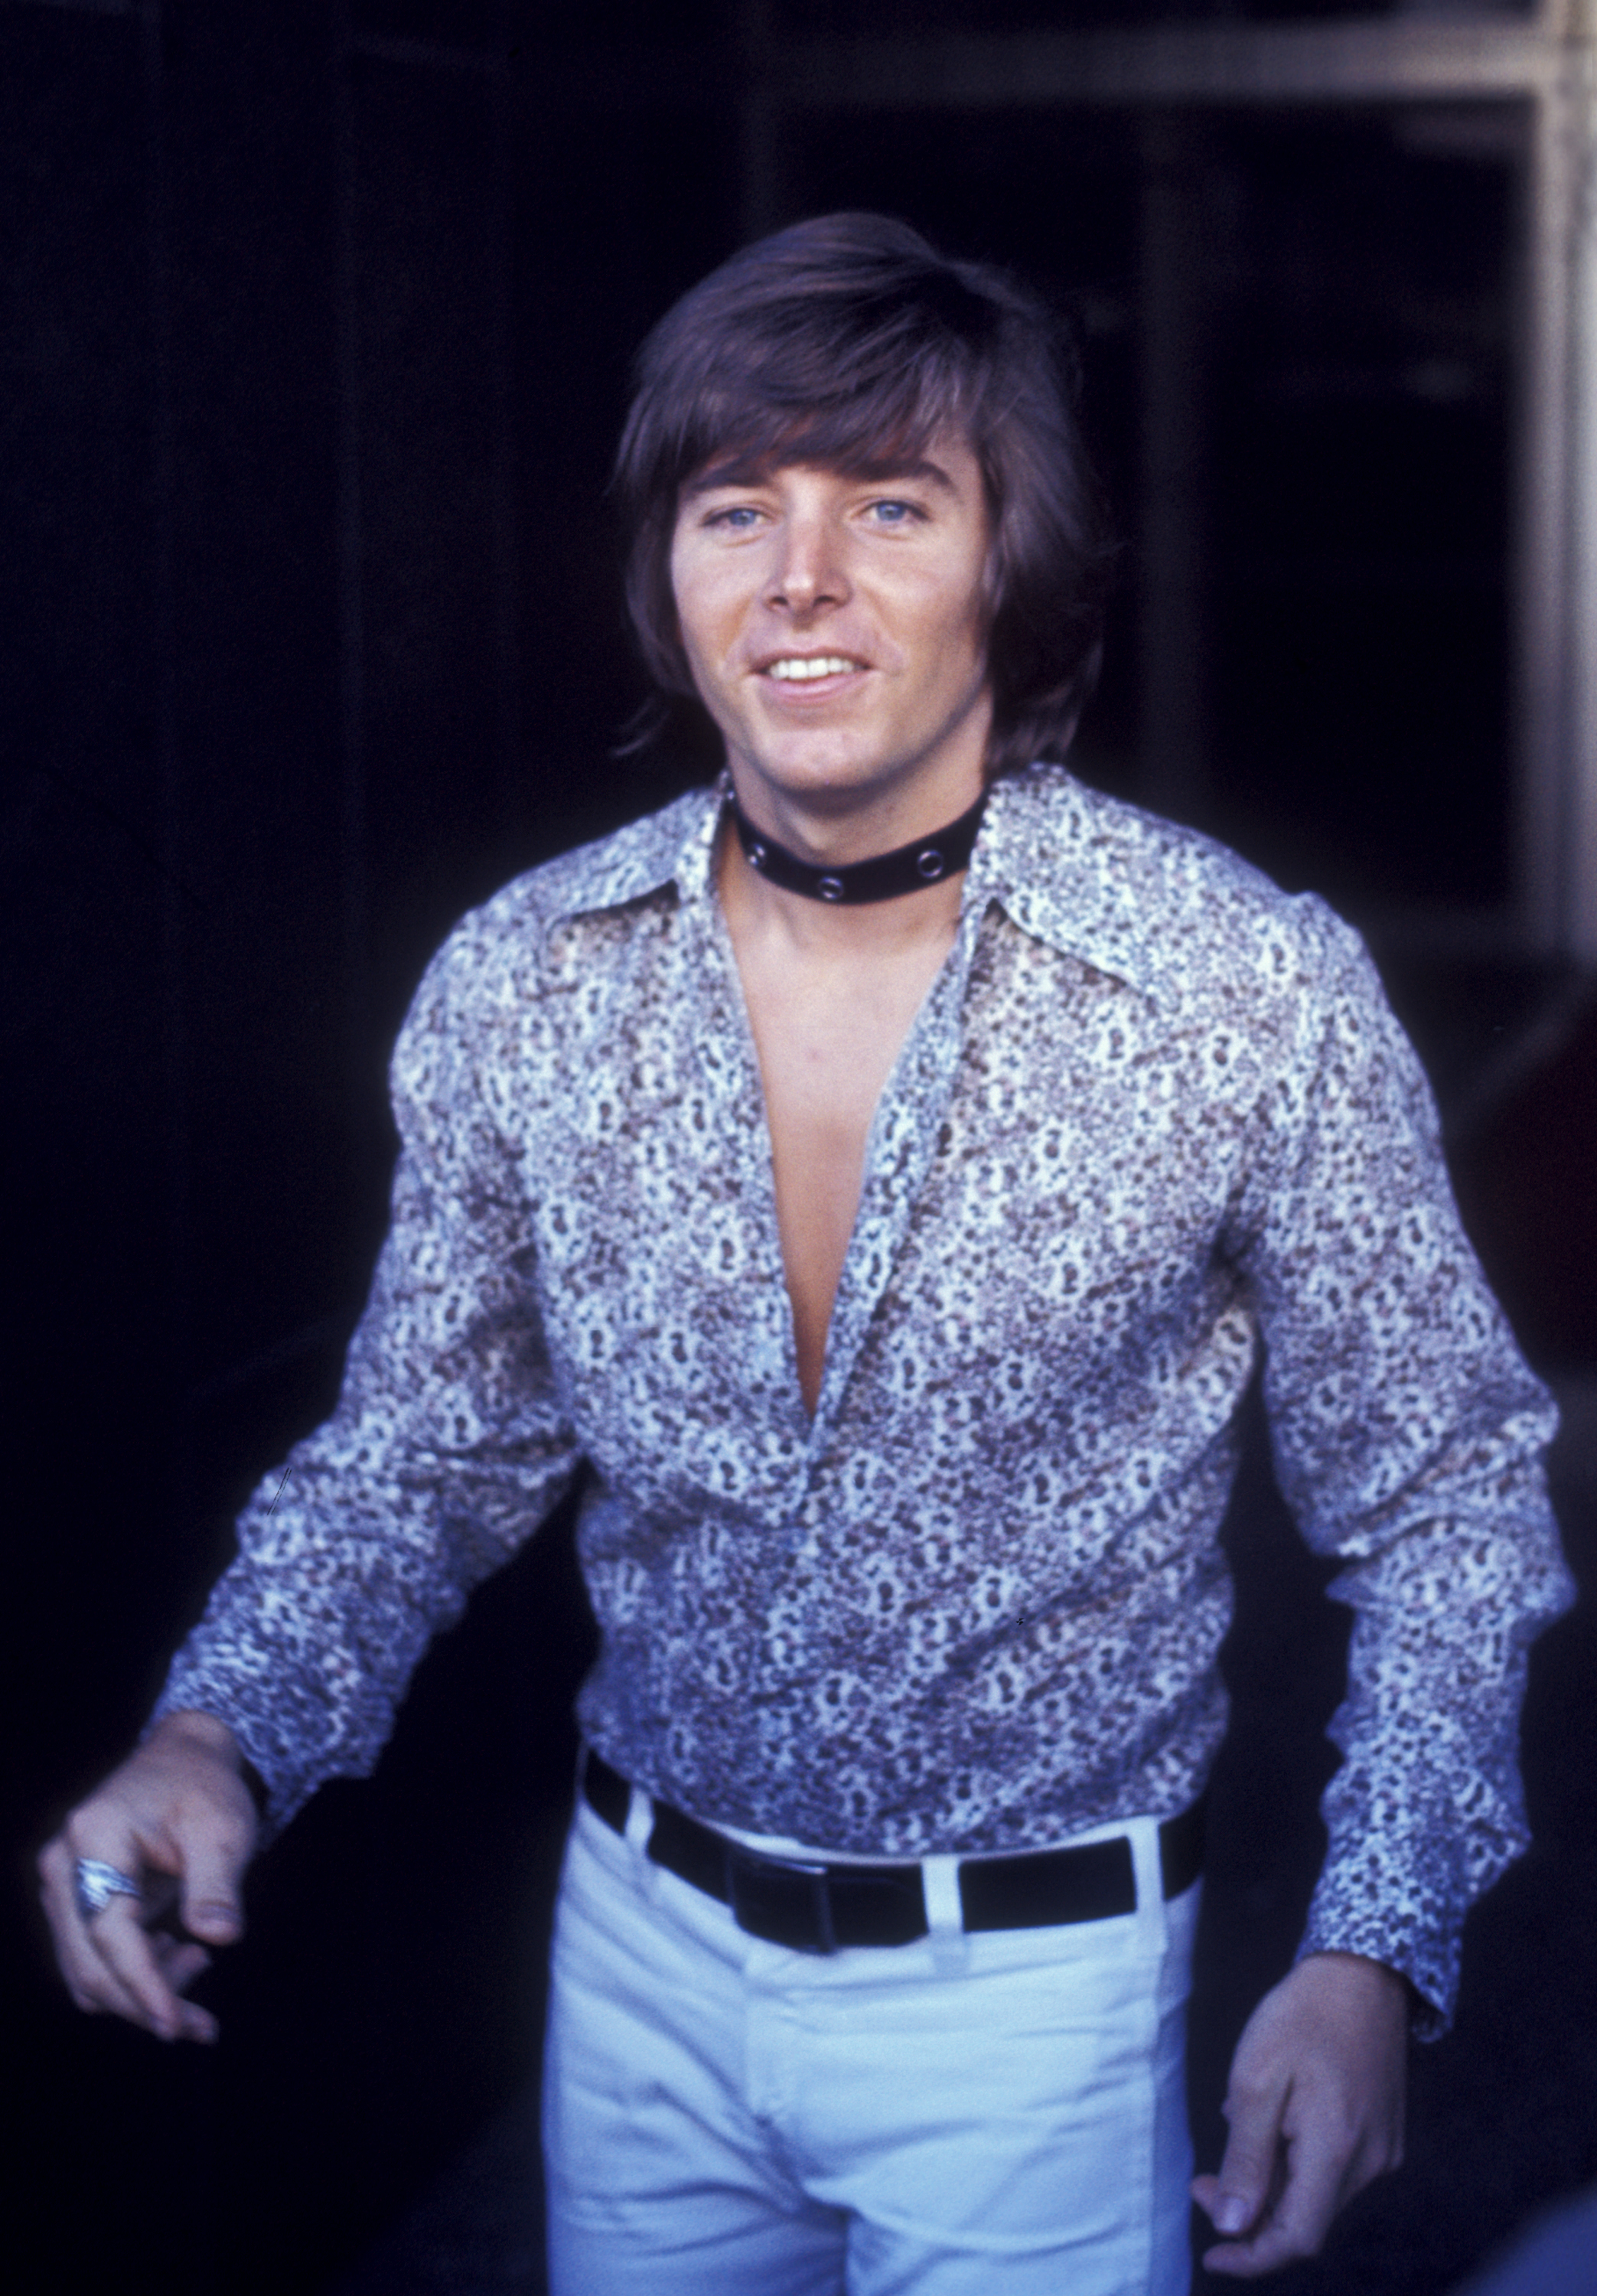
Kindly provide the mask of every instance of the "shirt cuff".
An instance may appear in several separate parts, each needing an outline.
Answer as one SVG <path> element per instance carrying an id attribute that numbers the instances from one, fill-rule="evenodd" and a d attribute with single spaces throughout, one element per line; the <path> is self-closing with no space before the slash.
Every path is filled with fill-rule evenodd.
<path id="1" fill-rule="evenodd" d="M 1295 1961 L 1329 1951 L 1354 1955 L 1382 1964 L 1406 1980 L 1411 1998 L 1411 2031 L 1417 2041 L 1434 2041 L 1450 2030 L 1457 1996 L 1461 1952 L 1457 1924 L 1446 1931 L 1416 1918 L 1410 1924 L 1339 1906 L 1329 1890 L 1324 1904 L 1317 1892 Z"/>

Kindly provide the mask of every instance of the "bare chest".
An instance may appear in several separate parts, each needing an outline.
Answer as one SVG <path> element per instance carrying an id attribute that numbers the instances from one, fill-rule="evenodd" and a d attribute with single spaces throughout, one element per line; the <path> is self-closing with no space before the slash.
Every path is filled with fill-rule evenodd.
<path id="1" fill-rule="evenodd" d="M 880 1095 L 946 949 L 942 941 L 872 961 L 772 962 L 757 948 L 739 948 L 739 962 L 758 1059 L 772 1150 L 776 1211 L 804 1398 L 812 1412 L 818 1396 L 832 1308 L 858 1205 L 867 1138 Z"/>

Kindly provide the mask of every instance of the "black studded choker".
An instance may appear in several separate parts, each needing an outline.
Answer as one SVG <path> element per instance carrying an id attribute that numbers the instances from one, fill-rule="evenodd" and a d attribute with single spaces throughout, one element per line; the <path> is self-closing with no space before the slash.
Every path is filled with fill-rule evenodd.
<path id="1" fill-rule="evenodd" d="M 785 890 L 834 906 L 860 905 L 886 900 L 933 885 L 968 865 L 985 808 L 985 792 L 968 811 L 941 831 L 881 855 L 850 864 L 824 867 L 807 862 L 753 826 L 733 797 L 728 801 L 741 849 L 751 867 L 770 882 Z"/>

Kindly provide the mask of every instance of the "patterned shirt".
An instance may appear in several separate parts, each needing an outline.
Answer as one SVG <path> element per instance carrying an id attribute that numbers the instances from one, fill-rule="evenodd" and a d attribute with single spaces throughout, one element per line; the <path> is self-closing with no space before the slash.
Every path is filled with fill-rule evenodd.
<path id="1" fill-rule="evenodd" d="M 995 784 L 948 951 L 875 1110 L 813 1420 L 801 1400 L 756 1054 L 714 880 L 721 795 L 707 790 L 518 880 L 458 926 L 426 974 L 396 1051 L 392 1082 L 402 1144 L 390 1228 L 334 1416 L 266 1479 L 240 1520 L 241 1552 L 174 1666 L 160 1710 L 195 1706 L 227 1720 L 266 1780 L 279 1824 L 328 1775 L 369 1771 L 426 1641 L 529 1535 L 586 1458 L 578 1547 L 602 1643 L 578 1709 L 586 1737 L 620 1772 L 700 1819 L 853 1855 L 1013 1852 L 1129 1814 L 1172 1815 L 1200 1792 L 1226 1719 L 1216 1657 L 1232 1607 L 1218 1532 L 1234 1473 L 1239 1405 L 1259 1358 L 1281 1487 L 1356 1619 L 1326 1812 L 1331 1845 L 1304 1942 L 1384 1959 L 1446 2014 L 1465 1906 L 1524 1845 L 1515 1736 L 1527 1643 L 1568 1597 L 1539 1465 L 1552 1408 L 1521 1362 L 1457 1222 L 1426 1085 L 1355 936 L 1313 897 L 1289 898 L 1226 850 L 1041 767 Z"/>

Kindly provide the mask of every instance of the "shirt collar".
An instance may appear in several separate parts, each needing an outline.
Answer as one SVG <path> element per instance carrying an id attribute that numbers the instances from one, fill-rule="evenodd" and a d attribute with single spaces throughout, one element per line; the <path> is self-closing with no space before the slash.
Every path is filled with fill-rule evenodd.
<path id="1" fill-rule="evenodd" d="M 673 887 L 684 904 L 707 903 L 712 893 L 712 861 L 722 801 L 730 779 L 724 775 L 713 786 L 689 791 L 660 811 L 635 821 L 617 832 L 550 865 L 552 898 L 545 913 L 545 930 L 549 932 L 579 917 L 624 906 Z"/>
<path id="2" fill-rule="evenodd" d="M 1145 816 L 1087 788 L 1060 765 L 1037 764 L 995 781 L 966 883 L 962 906 L 966 912 L 995 900 L 1014 924 L 1037 940 L 1122 981 L 1159 1004 L 1167 996 L 1167 965 L 1150 935 L 1137 895 L 1139 836 L 1126 833 L 1132 824 L 1151 826 Z"/>
<path id="3" fill-rule="evenodd" d="M 962 897 L 962 914 L 996 902 L 1020 931 L 1124 982 L 1159 1003 L 1164 1001 L 1166 968 L 1139 917 L 1128 874 L 1124 822 L 1130 809 L 1098 796 L 1061 767 L 1040 764 L 994 782 Z M 730 779 L 724 772 L 714 784 L 688 792 L 664 809 L 570 857 L 549 927 L 595 912 L 626 906 L 673 886 L 683 906 L 700 906 L 712 898 L 716 835 Z"/>

